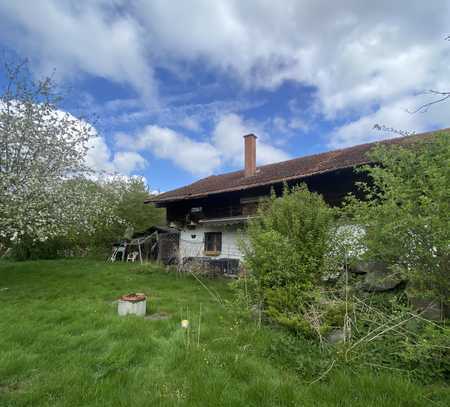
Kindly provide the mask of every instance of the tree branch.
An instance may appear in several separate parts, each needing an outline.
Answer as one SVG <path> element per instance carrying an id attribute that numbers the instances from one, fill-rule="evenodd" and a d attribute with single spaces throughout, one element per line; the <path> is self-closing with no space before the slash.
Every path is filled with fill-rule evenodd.
<path id="1" fill-rule="evenodd" d="M 419 112 L 424 113 L 428 111 L 430 107 L 438 103 L 440 103 L 450 98 L 450 91 L 446 92 L 439 91 L 433 90 L 429 90 L 423 93 L 425 94 L 429 94 L 433 95 L 438 96 L 438 99 L 423 104 L 416 109 L 412 110 L 406 109 L 407 113 L 414 114 Z"/>

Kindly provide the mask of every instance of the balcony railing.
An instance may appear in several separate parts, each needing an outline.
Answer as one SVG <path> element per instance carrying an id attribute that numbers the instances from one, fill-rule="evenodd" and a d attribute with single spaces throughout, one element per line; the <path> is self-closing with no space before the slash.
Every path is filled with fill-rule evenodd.
<path id="1" fill-rule="evenodd" d="M 202 214 L 204 219 L 205 218 L 220 218 L 227 217 L 240 216 L 243 214 L 242 210 L 242 206 L 236 205 L 236 206 L 214 207 L 205 208 Z"/>

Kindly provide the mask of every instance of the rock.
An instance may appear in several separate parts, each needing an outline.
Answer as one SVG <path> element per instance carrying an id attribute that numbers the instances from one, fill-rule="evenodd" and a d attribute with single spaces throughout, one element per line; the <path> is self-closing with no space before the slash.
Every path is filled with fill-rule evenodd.
<path id="1" fill-rule="evenodd" d="M 410 297 L 410 302 L 413 308 L 420 313 L 420 316 L 426 319 L 436 321 L 441 321 L 444 315 L 443 308 L 442 304 L 437 300 L 415 297 Z"/>
<path id="2" fill-rule="evenodd" d="M 328 334 L 326 338 L 328 342 L 334 344 L 342 342 L 345 340 L 345 335 L 343 329 L 334 329 Z"/>
<path id="3" fill-rule="evenodd" d="M 366 291 L 373 292 L 377 292 L 388 291 L 393 289 L 399 286 L 404 280 L 397 274 L 399 273 L 394 273 L 388 268 L 386 264 L 379 262 L 370 262 L 370 265 L 365 275 L 364 280 L 361 285 L 361 288 Z"/>
<path id="4" fill-rule="evenodd" d="M 349 272 L 357 274 L 367 274 L 368 262 L 358 262 L 352 265 L 349 265 L 349 269 L 348 267 Z"/>
<path id="5" fill-rule="evenodd" d="M 386 269 L 386 265 L 384 263 L 377 261 L 360 261 L 358 262 L 352 266 L 350 266 L 349 271 L 356 274 L 364 274 L 368 273 L 382 269 Z"/>

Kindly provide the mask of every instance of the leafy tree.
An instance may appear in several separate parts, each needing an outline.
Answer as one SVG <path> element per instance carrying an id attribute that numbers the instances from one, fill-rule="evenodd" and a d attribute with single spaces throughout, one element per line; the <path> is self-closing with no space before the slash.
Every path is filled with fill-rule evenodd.
<path id="1" fill-rule="evenodd" d="M 362 201 L 351 198 L 346 208 L 356 222 L 365 227 L 364 243 L 367 248 L 366 257 L 388 263 L 395 272 L 403 274 L 410 282 L 409 290 L 416 295 L 436 297 L 444 301 L 448 301 L 450 283 L 449 272 L 450 226 L 450 137 L 449 132 L 443 132 L 430 139 L 404 147 L 377 147 L 369 154 L 377 165 L 366 166 L 360 170 L 367 173 L 369 180 L 360 186 L 368 198 Z"/>
<path id="2" fill-rule="evenodd" d="M 144 201 L 149 198 L 150 193 L 149 188 L 141 177 L 132 177 L 125 180 L 125 191 L 119 204 L 116 213 L 119 218 L 123 220 L 136 231 L 143 231 L 153 225 L 161 225 L 165 224 L 165 209 L 157 208 L 152 204 L 145 204 Z"/>
<path id="3" fill-rule="evenodd" d="M 97 188 L 107 201 L 108 200 L 113 206 L 113 212 L 115 221 L 98 228 L 97 232 L 91 236 L 86 236 L 86 240 L 92 245 L 97 246 L 108 246 L 114 241 L 125 236 L 126 232 L 138 232 L 143 231 L 154 225 L 165 225 L 165 209 L 157 208 L 152 204 L 145 204 L 144 201 L 149 197 L 150 193 L 149 188 L 141 177 L 113 177 L 102 181 L 97 184 Z"/>

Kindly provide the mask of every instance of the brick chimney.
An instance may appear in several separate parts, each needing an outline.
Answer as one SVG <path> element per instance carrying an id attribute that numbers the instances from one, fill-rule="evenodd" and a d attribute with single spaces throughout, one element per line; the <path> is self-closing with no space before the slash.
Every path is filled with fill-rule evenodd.
<path id="1" fill-rule="evenodd" d="M 245 160 L 245 177 L 249 177 L 256 174 L 256 141 L 257 137 L 253 134 L 248 134 L 244 136 Z"/>

